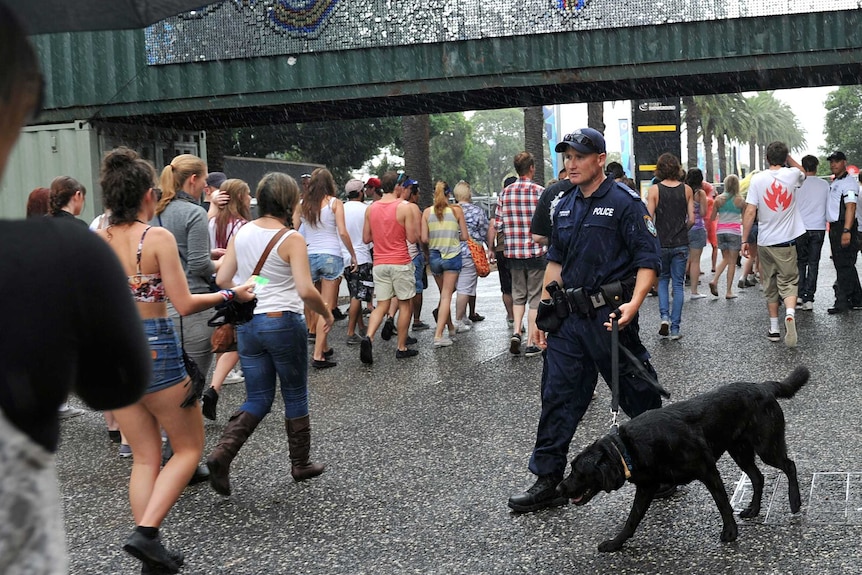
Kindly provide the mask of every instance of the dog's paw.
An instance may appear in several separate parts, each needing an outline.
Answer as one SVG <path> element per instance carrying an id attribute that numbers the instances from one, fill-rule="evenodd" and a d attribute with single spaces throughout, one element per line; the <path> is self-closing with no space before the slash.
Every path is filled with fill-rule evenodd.
<path id="1" fill-rule="evenodd" d="M 598 551 L 603 552 L 614 552 L 619 550 L 623 547 L 622 542 L 618 542 L 616 539 L 612 539 L 603 542 L 598 545 Z"/>
<path id="2" fill-rule="evenodd" d="M 727 525 L 723 528 L 721 536 L 721 541 L 725 543 L 734 542 L 737 538 L 738 534 L 738 530 L 737 526 L 734 522 L 733 524 Z"/>
<path id="3" fill-rule="evenodd" d="M 750 506 L 743 510 L 739 513 L 739 517 L 744 518 L 749 518 L 756 517 L 760 512 L 760 507 Z"/>

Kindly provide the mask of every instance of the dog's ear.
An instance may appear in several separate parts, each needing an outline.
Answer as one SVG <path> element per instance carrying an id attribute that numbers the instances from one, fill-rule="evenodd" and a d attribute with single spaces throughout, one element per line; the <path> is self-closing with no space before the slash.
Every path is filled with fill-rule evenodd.
<path id="1" fill-rule="evenodd" d="M 620 454 L 609 437 L 606 436 L 597 442 L 598 446 L 601 450 L 601 457 L 598 463 L 598 468 L 601 472 L 602 478 L 602 489 L 607 492 L 610 492 L 621 488 L 625 484 L 626 479 Z"/>

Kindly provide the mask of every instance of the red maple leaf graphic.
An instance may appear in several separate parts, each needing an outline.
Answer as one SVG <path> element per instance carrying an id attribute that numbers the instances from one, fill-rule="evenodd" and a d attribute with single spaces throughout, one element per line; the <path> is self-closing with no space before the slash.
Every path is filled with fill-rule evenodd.
<path id="1" fill-rule="evenodd" d="M 774 180 L 772 184 L 767 190 L 764 196 L 764 203 L 773 211 L 783 211 L 789 208 L 792 200 L 792 196 L 788 190 L 777 180 Z"/>

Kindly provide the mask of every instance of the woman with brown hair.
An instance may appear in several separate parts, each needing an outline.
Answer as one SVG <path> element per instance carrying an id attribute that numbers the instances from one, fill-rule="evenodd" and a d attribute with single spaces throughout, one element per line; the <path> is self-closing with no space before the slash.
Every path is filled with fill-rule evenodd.
<path id="1" fill-rule="evenodd" d="M 187 315 L 202 312 L 224 301 L 250 301 L 254 296 L 249 285 L 215 293 L 191 294 L 180 259 L 176 241 L 168 230 L 146 224 L 155 214 L 157 204 L 153 187 L 155 172 L 151 165 L 129 148 L 117 148 L 104 157 L 100 182 L 106 206 L 110 211 L 109 226 L 97 232 L 113 250 L 126 272 L 129 286 L 147 335 L 153 363 L 153 377 L 143 398 L 135 404 L 113 412 L 131 446 L 134 456 L 129 486 L 129 496 L 136 527 L 123 546 L 125 550 L 145 563 L 144 572 L 177 572 L 183 561 L 181 553 L 167 551 L 161 544 L 158 533 L 159 527 L 194 473 L 203 450 L 203 422 L 197 401 L 187 402 L 191 384 L 185 369 L 177 336 L 168 317 L 168 297 L 179 314 Z M 174 454 L 162 467 L 162 442 L 160 428 L 165 429 Z"/>
<path id="2" fill-rule="evenodd" d="M 50 187 L 49 202 L 50 215 L 53 217 L 75 222 L 88 228 L 87 223 L 77 218 L 83 210 L 85 201 L 86 191 L 85 187 L 76 180 L 68 176 L 60 176 L 53 179 Z"/>
<path id="3" fill-rule="evenodd" d="M 312 282 L 305 239 L 290 227 L 300 196 L 299 186 L 291 177 L 280 173 L 268 173 L 258 184 L 256 195 L 260 217 L 242 227 L 230 243 L 217 277 L 219 286 L 230 286 L 247 277 L 260 265 L 259 276 L 269 281 L 257 291 L 257 302 L 252 320 L 237 327 L 238 347 L 245 374 L 246 401 L 230 418 L 216 447 L 207 459 L 211 487 L 220 494 L 230 495 L 229 471 L 232 461 L 261 421 L 271 410 L 279 383 L 284 405 L 284 424 L 288 439 L 291 474 L 295 481 L 302 481 L 320 475 L 325 465 L 310 462 L 311 432 L 309 414 L 307 379 L 308 365 L 307 334 L 303 311 L 305 306 L 320 315 L 318 338 L 328 332 L 333 322 L 333 315 Z"/>
<path id="4" fill-rule="evenodd" d="M 250 220 L 250 190 L 248 184 L 240 179 L 227 179 L 221 185 L 218 191 L 211 194 L 211 205 L 220 205 L 214 217 L 210 218 L 208 226 L 211 252 L 218 250 L 225 252 L 229 242 L 244 224 Z M 202 398 L 203 415 L 211 420 L 216 420 L 217 404 L 222 386 L 231 370 L 236 366 L 239 360 L 239 355 L 234 344 L 230 350 L 220 354 L 217 357 L 210 388 L 206 390 Z M 226 198 L 225 204 L 221 202 Z"/>
<path id="5" fill-rule="evenodd" d="M 317 168 L 312 172 L 307 192 L 303 198 L 300 209 L 293 214 L 293 224 L 295 229 L 300 229 L 307 242 L 309 263 L 312 279 L 330 310 L 337 306 L 338 288 L 338 281 L 344 270 L 342 254 L 342 245 L 346 248 L 351 257 L 353 272 L 357 269 L 355 252 L 345 224 L 343 203 L 336 198 L 337 189 L 331 173 L 326 168 Z M 322 369 L 336 366 L 336 362 L 330 360 L 333 350 L 327 344 L 327 334 L 321 330 L 324 324 L 323 318 L 309 313 L 309 324 L 316 324 L 314 348 L 311 367 Z"/>

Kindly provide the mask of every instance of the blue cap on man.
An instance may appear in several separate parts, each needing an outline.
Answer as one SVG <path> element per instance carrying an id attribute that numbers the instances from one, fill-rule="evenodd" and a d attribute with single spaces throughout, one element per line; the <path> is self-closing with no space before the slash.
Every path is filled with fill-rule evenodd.
<path id="1" fill-rule="evenodd" d="M 606 145 L 603 135 L 598 131 L 591 128 L 581 128 L 564 136 L 562 141 L 556 145 L 555 150 L 558 154 L 565 152 L 566 148 L 570 147 L 584 154 L 600 154 L 606 152 Z"/>
<path id="2" fill-rule="evenodd" d="M 408 179 L 404 181 L 401 185 L 405 188 L 418 184 L 417 180 L 408 178 Z"/>

